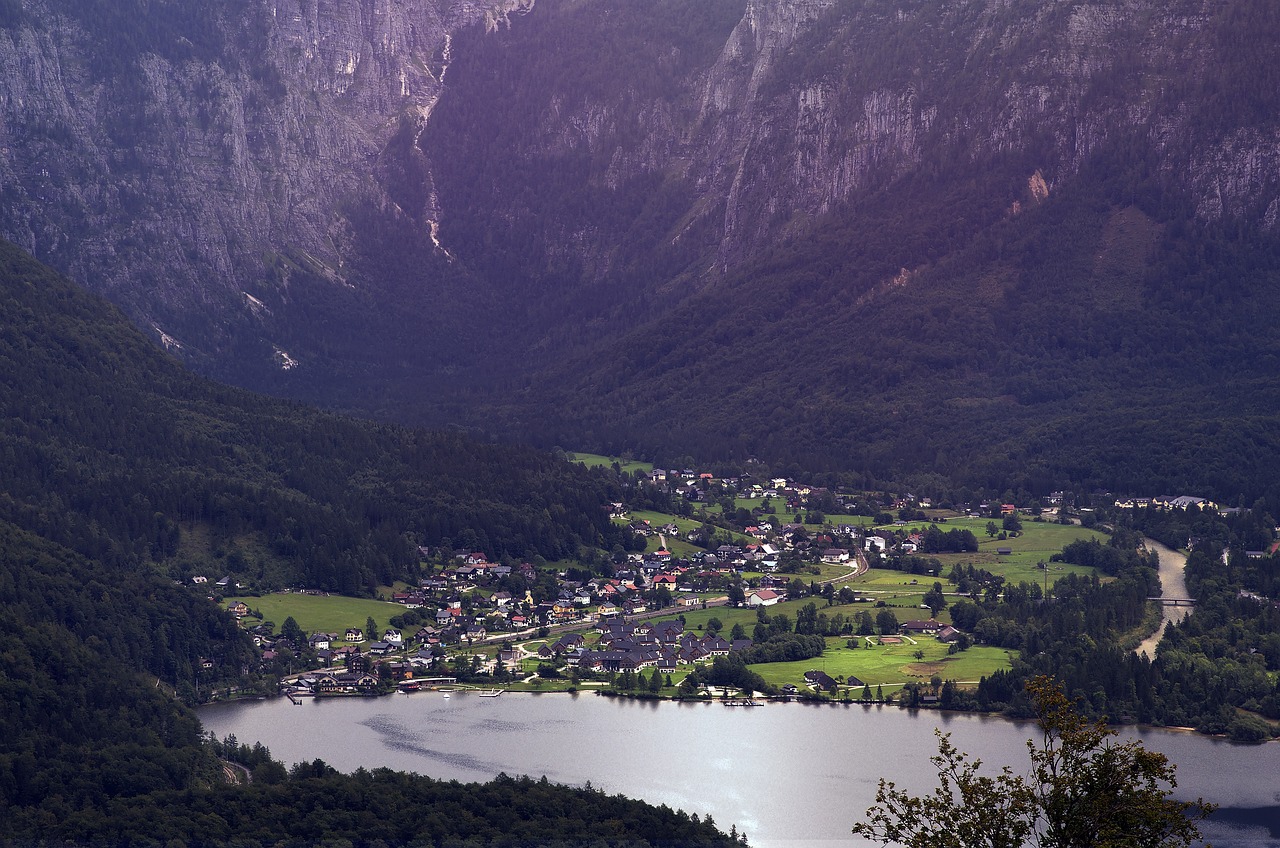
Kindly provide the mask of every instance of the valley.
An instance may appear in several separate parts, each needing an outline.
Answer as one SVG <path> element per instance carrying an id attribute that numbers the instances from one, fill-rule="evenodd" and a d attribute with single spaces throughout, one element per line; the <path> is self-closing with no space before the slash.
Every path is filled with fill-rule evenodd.
<path id="1" fill-rule="evenodd" d="M 768 847 L 846 837 L 879 779 L 905 768 L 924 792 L 952 751 L 930 729 L 962 728 L 979 752 L 1023 750 L 1019 721 L 1036 720 L 1079 758 L 1030 789 L 943 807 L 948 839 L 990 810 L 1059 810 L 1053 797 L 1095 767 L 1155 785 L 1125 811 L 1174 826 L 1166 844 L 1197 844 L 1165 762 L 1140 747 L 1157 739 L 1225 804 L 1204 834 L 1274 842 L 1275 799 L 1256 797 L 1280 733 L 1280 20 L 1269 0 L 959 0 L 218 0 L 0 0 L 0 694 L 0 842 L 7 844 L 221 846 L 742 846 L 746 827 Z M 238 728 L 283 722 L 283 755 Z M 1101 844 L 1118 819 L 1108 811 L 1073 844 Z M 1129 741 L 1092 758 L 1117 726 Z M 1060 844 L 1046 815 L 1036 844 Z"/>

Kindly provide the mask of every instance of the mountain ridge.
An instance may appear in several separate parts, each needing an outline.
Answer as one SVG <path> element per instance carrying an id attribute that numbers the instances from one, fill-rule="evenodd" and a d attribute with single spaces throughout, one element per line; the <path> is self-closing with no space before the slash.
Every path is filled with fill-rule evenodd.
<path id="1" fill-rule="evenodd" d="M 1081 468 L 1078 445 L 1042 462 L 1034 445 L 1071 437 L 1093 395 L 1119 418 L 1122 373 L 1143 421 L 1190 402 L 1194 429 L 1248 422 L 1195 401 L 1233 357 L 1229 404 L 1268 415 L 1270 330 L 1239 339 L 1227 306 L 1270 315 L 1280 197 L 1279 25 L 1261 0 L 1096 3 L 717 0 L 713 2 L 427 2 L 403 8 L 314 6 L 267 18 L 254 0 L 219 10 L 208 34 L 179 49 L 170 36 L 191 21 L 136 36 L 111 73 L 140 76 L 135 104 L 93 88 L 95 51 L 54 50 L 86 35 L 50 22 L 59 1 L 25 2 L 0 33 L 0 63 L 14 72 L 0 87 L 9 191 L 0 227 L 97 290 L 111 290 L 135 320 L 207 373 L 239 384 L 389 419 L 461 426 L 535 443 L 786 461 L 888 477 L 935 473 L 987 481 L 1006 471 L 1100 485 L 1197 484 L 1184 459 L 1148 461 L 1148 476 Z M 173 170 L 163 151 L 200 152 L 191 178 L 178 181 L 181 215 L 121 144 L 146 136 L 141 156 Z M 1184 348 L 1179 367 L 1134 368 L 1123 352 L 1157 349 L 1157 334 Z M 781 412 L 725 424 L 700 407 L 750 408 L 754 394 Z M 1260 477 L 1213 466 L 1198 482 L 1255 491 Z M 212 238 L 203 238 L 191 222 L 228 220 L 253 238 Z M 812 332 L 885 352 L 883 358 L 796 340 Z M 800 356 L 813 387 L 787 386 L 778 358 Z M 23 90 L 62 92 L 56 110 L 21 105 Z M 864 423 L 906 411 L 931 423 L 902 429 Z M 78 155 L 86 133 L 68 115 L 95 128 L 100 166 Z M 234 47 L 233 32 L 268 45 L 263 62 Z M 70 164 L 44 178 L 33 164 L 54 149 Z M 1189 308 L 1204 310 L 1208 338 L 1183 320 Z M 112 277 L 126 253 L 140 277 Z M 75 208 L 103 210 L 78 228 Z M 1023 312 L 1050 343 L 1027 337 Z M 948 427 L 926 400 L 945 399 Z M 200 259 L 208 248 L 241 262 Z M 812 328 L 786 312 L 807 309 Z M 979 444 L 990 427 L 1000 448 Z"/>

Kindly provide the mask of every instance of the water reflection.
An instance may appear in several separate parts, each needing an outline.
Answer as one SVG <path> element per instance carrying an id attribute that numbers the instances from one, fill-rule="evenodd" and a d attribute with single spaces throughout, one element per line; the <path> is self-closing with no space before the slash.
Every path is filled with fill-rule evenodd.
<path id="1" fill-rule="evenodd" d="M 937 782 L 928 758 L 936 751 L 935 726 L 951 734 L 955 744 L 996 770 L 1005 764 L 1025 772 L 1027 740 L 1036 734 L 1034 725 L 987 717 L 847 705 L 774 704 L 748 709 L 702 704 L 618 700 L 592 695 L 504 695 L 498 698 L 424 692 L 376 699 L 331 699 L 294 706 L 283 700 L 206 707 L 199 712 L 207 728 L 221 737 L 233 732 L 241 742 L 261 742 L 287 764 L 320 758 L 343 771 L 384 766 L 462 781 L 489 780 L 500 772 L 529 775 L 577 785 L 589 782 L 600 788 L 714 817 L 722 829 L 734 824 L 759 848 L 858 845 L 848 829 L 873 801 L 880 776 L 922 793 Z M 1209 834 L 1219 848 L 1280 848 L 1280 745 L 1239 746 L 1186 733 L 1142 730 L 1133 733 L 1148 747 L 1165 753 L 1178 765 L 1179 797 L 1203 797 L 1224 806 Z"/>

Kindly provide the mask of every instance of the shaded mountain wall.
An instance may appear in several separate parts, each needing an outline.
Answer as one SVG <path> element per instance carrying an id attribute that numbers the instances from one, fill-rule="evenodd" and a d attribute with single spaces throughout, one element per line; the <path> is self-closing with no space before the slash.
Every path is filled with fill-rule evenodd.
<path id="1" fill-rule="evenodd" d="M 11 3 L 0 36 L 0 232 L 37 256 L 114 299 L 165 344 L 194 357 L 235 355 L 234 328 L 248 322 L 250 334 L 270 327 L 270 311 L 284 306 L 291 276 L 307 273 L 336 287 L 346 284 L 358 229 L 352 214 L 368 207 L 428 235 L 434 215 L 428 172 L 415 171 L 417 206 L 401 208 L 406 168 L 387 166 L 385 154 L 391 140 L 422 125 L 440 94 L 451 29 L 478 20 L 491 27 L 533 4 L 528 0 L 436 0 L 336 2 L 329 0 L 231 0 L 192 10 L 186 3 L 34 2 Z M 280 351 L 275 362 L 287 365 L 288 351 Z"/>
<path id="2" fill-rule="evenodd" d="M 1269 419 L 1276 225 L 1280 207 L 1280 23 L 1263 0 L 875 2 L 863 0 L 541 0 L 537 2 L 279 3 L 233 0 L 211 7 L 10 0 L 0 7 L 0 231 L 120 302 L 135 320 L 207 372 L 236 382 L 380 416 L 468 426 L 553 444 L 793 458 L 890 474 L 909 468 L 991 478 L 1040 460 L 1039 443 L 1083 455 L 1065 434 L 1107 418 L 1105 447 L 1125 432 L 1127 408 L 1161 422 L 1196 398 L 1196 422 L 1227 420 L 1203 396 L 1264 416 L 1240 429 L 1242 445 L 1270 457 L 1257 431 Z M 1158 480 L 1196 480 L 1195 448 L 1188 447 Z M 1043 462 L 1037 476 L 1098 474 L 1063 458 Z M 1137 367 L 1134 352 L 1164 352 L 1157 367 Z"/>

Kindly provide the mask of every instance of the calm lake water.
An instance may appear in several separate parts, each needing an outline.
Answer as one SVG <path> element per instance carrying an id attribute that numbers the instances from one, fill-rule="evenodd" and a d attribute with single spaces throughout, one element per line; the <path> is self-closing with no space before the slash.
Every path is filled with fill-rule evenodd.
<path id="1" fill-rule="evenodd" d="M 853 838 L 849 829 L 873 802 L 878 778 L 883 776 L 922 794 L 937 783 L 927 758 L 936 752 L 935 727 L 952 734 L 954 744 L 995 768 L 1006 764 L 1025 772 L 1026 742 L 1036 731 L 1035 725 L 988 717 L 907 711 L 892 707 L 774 704 L 751 708 L 620 700 L 590 694 L 506 694 L 494 699 L 467 693 L 420 692 L 373 699 L 349 698 L 307 700 L 299 707 L 284 699 L 208 706 L 198 711 L 206 730 L 247 743 L 262 742 L 286 765 L 318 758 L 343 771 L 384 766 L 445 779 L 483 782 L 498 774 L 544 776 L 557 782 L 598 788 L 713 817 L 722 830 L 736 824 L 757 848 L 867 845 Z M 1178 764 L 1178 797 L 1203 797 L 1223 807 L 1206 834 L 1217 848 L 1280 846 L 1280 744 L 1240 746 L 1191 734 L 1154 730 L 1127 731 Z"/>

